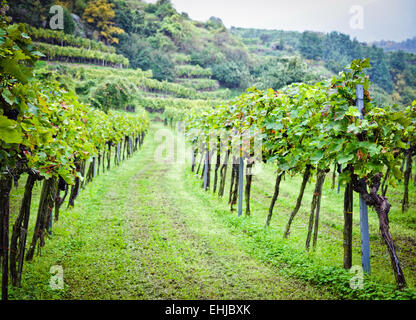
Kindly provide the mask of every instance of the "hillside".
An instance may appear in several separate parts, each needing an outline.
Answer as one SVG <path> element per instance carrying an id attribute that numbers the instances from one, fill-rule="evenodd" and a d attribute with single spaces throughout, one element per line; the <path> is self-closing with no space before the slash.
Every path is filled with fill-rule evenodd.
<path id="1" fill-rule="evenodd" d="M 241 36 L 252 53 L 278 57 L 286 55 L 301 55 L 314 71 L 318 67 L 325 71 L 336 74 L 344 69 L 345 65 L 354 59 L 370 58 L 372 67 L 368 73 L 374 84 L 372 91 L 375 98 L 379 103 L 406 105 L 410 104 L 416 96 L 414 76 L 416 72 L 414 65 L 416 54 L 399 52 L 394 51 L 386 53 L 380 48 L 373 44 L 360 43 L 356 39 L 352 39 L 347 35 L 337 32 L 333 32 L 326 34 L 306 31 L 302 33 L 293 31 L 251 29 L 239 28 L 231 28 L 231 33 Z"/>
<path id="2" fill-rule="evenodd" d="M 51 16 L 33 1 L 19 1 L 11 3 L 9 12 L 15 21 L 28 23 L 33 27 L 31 35 L 41 42 L 40 48 L 49 59 L 70 62 L 94 62 L 104 65 L 120 65 L 134 69 L 151 70 L 154 79 L 176 83 L 180 86 L 200 92 L 211 92 L 211 97 L 215 97 L 218 89 L 232 89 L 229 92 L 222 90 L 217 98 L 229 98 L 244 91 L 248 87 L 255 86 L 261 89 L 270 87 L 276 89 L 295 82 L 312 83 L 334 75 L 343 70 L 353 59 L 369 57 L 372 65 L 369 74 L 374 86 L 372 90 L 374 98 L 380 103 L 406 105 L 416 98 L 416 85 L 414 79 L 414 58 L 410 53 L 405 56 L 404 66 L 397 77 L 396 58 L 395 53 L 385 53 L 379 44 L 368 45 L 339 32 L 324 33 L 234 28 L 226 29 L 220 18 L 212 17 L 206 22 L 193 21 L 184 13 L 178 13 L 169 0 L 160 0 L 153 4 L 137 0 L 87 0 L 58 2 L 65 6 L 65 17 L 64 30 L 57 35 L 62 38 L 74 38 L 65 42 L 74 46 L 75 39 L 83 39 L 88 42 L 85 46 L 91 49 L 91 43 L 102 43 L 95 46 L 94 52 L 81 53 L 75 48 L 57 50 L 57 40 L 48 39 L 41 31 Z M 401 46 L 391 46 L 389 50 L 401 49 Z M 98 54 L 97 50 L 104 50 L 106 54 Z M 56 1 L 48 0 L 48 4 L 52 5 Z M 65 55 L 63 60 L 58 54 Z"/>

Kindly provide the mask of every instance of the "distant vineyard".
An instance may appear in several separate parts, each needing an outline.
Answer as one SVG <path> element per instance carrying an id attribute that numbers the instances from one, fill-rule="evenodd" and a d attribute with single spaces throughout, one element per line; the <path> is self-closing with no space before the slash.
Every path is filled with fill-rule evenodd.
<path id="1" fill-rule="evenodd" d="M 86 49 L 98 51 L 115 54 L 117 52 L 113 46 L 108 46 L 101 42 L 96 41 L 85 38 L 78 37 L 73 35 L 64 33 L 64 31 L 47 29 L 37 28 L 24 24 L 26 31 L 33 41 L 48 43 L 54 45 L 67 46 L 78 47 Z"/>
<path id="2" fill-rule="evenodd" d="M 176 53 L 172 55 L 174 60 L 177 64 L 186 64 L 190 62 L 191 61 L 191 57 L 188 55 L 181 53 Z"/>
<path id="3" fill-rule="evenodd" d="M 82 95 L 87 95 L 94 91 L 96 87 L 103 87 L 105 82 L 111 85 L 111 83 L 119 83 L 123 88 L 128 87 L 132 88 L 131 94 L 137 95 L 141 93 L 148 94 L 155 94 L 168 96 L 170 95 L 178 98 L 199 99 L 210 99 L 214 100 L 223 99 L 228 99 L 230 95 L 230 89 L 225 89 L 203 92 L 199 92 L 194 88 L 185 86 L 181 84 L 164 81 L 159 81 L 155 79 L 151 78 L 153 72 L 149 71 L 143 71 L 139 69 L 134 70 L 130 69 L 121 69 L 117 70 L 112 68 L 95 66 L 79 67 L 67 64 L 62 66 L 48 65 L 41 68 L 36 71 L 39 75 L 43 74 L 46 76 L 53 73 L 55 71 L 59 71 L 61 81 L 67 82 L 69 86 L 73 88 Z M 210 81 L 210 79 L 203 79 Z"/>

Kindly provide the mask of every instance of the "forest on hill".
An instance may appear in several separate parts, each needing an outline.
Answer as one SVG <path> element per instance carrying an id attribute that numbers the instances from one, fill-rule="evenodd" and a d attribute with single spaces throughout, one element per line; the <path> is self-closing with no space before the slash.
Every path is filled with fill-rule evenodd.
<path id="1" fill-rule="evenodd" d="M 416 53 L 416 37 L 413 37 L 400 42 L 383 40 L 374 42 L 374 44 L 378 47 L 382 48 L 386 51 L 397 51 L 401 50 L 405 52 L 414 53 Z"/>
<path id="2" fill-rule="evenodd" d="M 261 89 L 270 87 L 276 89 L 298 82 L 312 83 L 338 73 L 354 59 L 370 58 L 372 67 L 369 71 L 370 78 L 374 85 L 373 91 L 376 101 L 389 104 L 408 105 L 416 96 L 416 56 L 412 53 L 401 51 L 386 52 L 374 44 L 361 43 L 345 34 L 334 32 L 326 34 L 306 31 L 300 32 L 236 28 L 226 29 L 220 18 L 212 17 L 206 22 L 192 21 L 187 14 L 177 12 L 169 0 L 160 0 L 153 4 L 137 0 L 70 0 L 62 1 L 48 0 L 41 3 L 33 0 L 17 0 L 10 3 L 9 14 L 15 22 L 24 22 L 38 28 L 48 28 L 47 22 L 52 15 L 45 9 L 56 3 L 64 5 L 65 14 L 64 33 L 101 41 L 116 48 L 117 53 L 129 59 L 131 68 L 139 68 L 143 70 L 152 70 L 154 79 L 183 83 L 177 65 L 182 64 L 210 69 L 209 77 L 217 81 L 222 88 L 229 88 L 236 92 L 242 92 L 248 87 L 255 86 Z M 206 82 L 198 86 L 211 87 Z"/>

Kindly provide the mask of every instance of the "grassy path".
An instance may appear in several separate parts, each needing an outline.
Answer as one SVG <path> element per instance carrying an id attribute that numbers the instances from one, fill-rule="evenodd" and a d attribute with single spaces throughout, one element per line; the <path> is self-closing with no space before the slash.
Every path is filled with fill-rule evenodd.
<path id="1" fill-rule="evenodd" d="M 182 164 L 167 164 L 155 162 L 153 158 L 156 146 L 153 130 L 146 138 L 143 149 L 111 171 L 100 175 L 82 191 L 73 210 L 62 210 L 59 221 L 54 227 L 54 233 L 42 250 L 41 255 L 25 265 L 22 289 L 11 288 L 11 298 L 26 299 L 243 299 L 331 299 L 330 293 L 300 280 L 294 280 L 283 273 L 275 266 L 259 261 L 247 245 L 248 234 L 233 231 L 233 226 L 227 223 L 225 204 L 199 189 L 199 183 L 189 172 L 189 168 Z M 50 269 L 54 265 L 63 266 L 65 289 L 60 291 L 49 289 Z"/>

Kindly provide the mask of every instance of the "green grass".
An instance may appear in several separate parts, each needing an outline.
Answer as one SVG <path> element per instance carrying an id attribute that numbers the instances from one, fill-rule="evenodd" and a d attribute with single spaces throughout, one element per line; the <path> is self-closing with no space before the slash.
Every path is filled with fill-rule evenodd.
<path id="1" fill-rule="evenodd" d="M 394 289 L 394 282 L 387 251 L 377 238 L 377 220 L 374 212 L 370 214 L 370 233 L 372 256 L 372 276 L 365 279 L 365 290 L 351 290 L 348 284 L 351 275 L 342 269 L 342 196 L 330 189 L 330 178 L 325 185 L 321 223 L 317 251 L 308 253 L 304 250 L 307 216 L 313 185 L 308 185 L 304 204 L 294 222 L 290 239 L 283 240 L 282 231 L 297 195 L 299 178 L 287 178 L 282 182 L 281 193 L 270 228 L 265 229 L 264 225 L 274 181 L 273 167 L 267 166 L 253 180 L 252 217 L 237 217 L 235 212 L 231 213 L 225 200 L 202 190 L 200 179 L 190 172 L 189 163 L 161 163 L 154 160 L 154 151 L 157 146 L 153 132 L 162 126 L 154 123 L 142 149 L 120 165 L 97 177 L 82 190 L 74 208 L 70 210 L 63 209 L 50 237 L 41 252 L 32 262 L 25 262 L 21 288 L 10 288 L 10 299 L 256 299 L 409 298 L 413 292 L 398 294 Z M 414 289 L 414 252 L 408 239 L 414 239 L 415 229 L 410 226 L 405 215 L 393 208 L 391 216 L 393 237 L 397 244 L 409 286 Z M 54 265 L 63 266 L 65 287 L 62 291 L 49 289 L 50 269 Z M 360 265 L 358 216 L 354 214 L 354 264 Z M 13 194 L 12 217 L 16 214 L 24 185 L 23 180 Z M 32 235 L 40 184 L 35 190 L 29 235 Z M 226 194 L 229 186 L 227 179 Z"/>
<path id="2" fill-rule="evenodd" d="M 342 251 L 342 246 L 330 246 L 327 242 L 322 243 L 321 239 L 318 246 L 328 246 L 323 250 L 318 248 L 316 252 L 306 252 L 304 246 L 304 240 L 301 234 L 293 235 L 293 230 L 290 239 L 284 240 L 282 236 L 283 229 L 273 225 L 266 229 L 263 224 L 265 219 L 244 216 L 238 217 L 231 213 L 223 202 L 220 209 L 214 211 L 223 224 L 229 227 L 233 233 L 241 238 L 239 242 L 243 243 L 248 253 L 259 262 L 269 264 L 290 278 L 304 280 L 326 289 L 336 297 L 346 299 L 416 299 L 416 293 L 414 289 L 407 290 L 403 293 L 396 290 L 394 284 L 385 283 L 373 276 L 365 276 L 364 290 L 352 290 L 349 285 L 352 274 L 342 268 L 342 260 L 338 261 Z M 208 194 L 208 198 L 211 202 L 216 196 Z M 186 178 L 195 180 L 192 174 L 188 174 Z M 198 188 L 199 181 L 194 183 L 193 188 Z M 390 265 L 386 265 L 387 270 Z"/>

